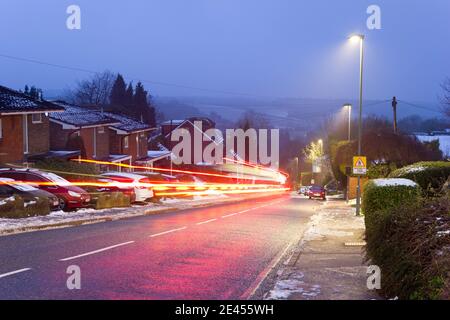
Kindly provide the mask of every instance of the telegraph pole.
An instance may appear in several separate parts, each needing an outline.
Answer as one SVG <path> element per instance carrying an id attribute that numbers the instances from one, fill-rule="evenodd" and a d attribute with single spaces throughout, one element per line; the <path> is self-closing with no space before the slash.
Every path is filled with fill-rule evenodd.
<path id="1" fill-rule="evenodd" d="M 395 95 L 392 100 L 393 116 L 394 133 L 396 134 L 398 133 L 397 120 L 397 103 L 398 105 Z"/>

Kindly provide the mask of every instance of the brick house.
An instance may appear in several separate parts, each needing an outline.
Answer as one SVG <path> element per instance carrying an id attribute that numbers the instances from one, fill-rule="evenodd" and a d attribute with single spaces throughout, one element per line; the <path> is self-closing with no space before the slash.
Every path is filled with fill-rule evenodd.
<path id="1" fill-rule="evenodd" d="M 110 142 L 110 152 L 114 154 L 125 154 L 131 157 L 131 162 L 141 161 L 147 157 L 148 145 L 148 136 L 151 131 L 156 130 L 147 124 L 137 121 L 127 116 L 106 112 L 106 116 L 117 121 L 119 123 L 109 126 Z"/>
<path id="2" fill-rule="evenodd" d="M 21 163 L 26 162 L 31 158 L 38 155 L 47 154 L 50 152 L 50 141 L 49 137 L 50 133 L 49 114 L 52 114 L 64 111 L 64 109 L 50 102 L 42 100 L 34 99 L 29 96 L 15 90 L 0 86 L 0 163 Z"/>
<path id="3" fill-rule="evenodd" d="M 131 118 L 127 116 L 103 111 L 103 109 L 83 107 L 68 104 L 57 100 L 56 104 L 63 107 L 66 111 L 50 116 L 50 126 L 51 136 L 50 143 L 52 148 L 68 150 L 80 150 L 81 158 L 118 163 L 132 164 L 137 160 L 147 157 L 147 148 L 148 132 L 155 129 L 147 125 Z M 121 169 L 116 167 L 113 169 Z"/>
<path id="4" fill-rule="evenodd" d="M 176 129 L 185 129 L 190 132 L 191 138 L 191 150 L 194 150 L 194 137 L 199 133 L 202 137 L 202 148 L 201 152 L 213 141 L 211 137 L 207 136 L 205 133 L 207 130 L 215 128 L 215 122 L 208 118 L 204 117 L 194 117 L 189 119 L 181 120 L 172 120 L 166 121 L 161 124 L 161 135 L 163 139 L 164 146 L 169 150 L 171 150 L 177 142 L 171 142 L 171 133 Z M 194 157 L 194 152 L 192 152 L 191 164 L 196 164 Z M 195 124 L 201 121 L 201 128 Z"/>
<path id="5" fill-rule="evenodd" d="M 87 159 L 104 160 L 104 161 L 115 160 L 113 162 L 129 160 L 126 156 L 112 159 L 110 156 L 109 126 L 118 124 L 118 121 L 108 117 L 102 112 L 68 104 L 60 101 L 54 103 L 64 108 L 64 112 L 50 115 L 50 145 L 52 149 L 67 150 L 80 150 L 82 158 Z"/>

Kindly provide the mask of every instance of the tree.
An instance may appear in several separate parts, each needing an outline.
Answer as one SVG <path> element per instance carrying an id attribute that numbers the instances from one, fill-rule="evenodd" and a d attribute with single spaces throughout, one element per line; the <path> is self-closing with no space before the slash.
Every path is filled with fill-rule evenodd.
<path id="1" fill-rule="evenodd" d="M 68 93 L 67 98 L 70 101 L 75 104 L 81 105 L 96 106 L 101 106 L 108 105 L 109 103 L 111 92 L 116 76 L 109 71 L 105 71 L 102 73 L 97 73 L 88 79 L 78 82 L 75 88 Z"/>
<path id="2" fill-rule="evenodd" d="M 110 98 L 109 96 L 111 106 L 121 106 L 125 105 L 126 101 L 127 93 L 126 84 L 122 75 L 118 74 L 111 89 Z"/>
<path id="3" fill-rule="evenodd" d="M 136 118 L 152 126 L 156 126 L 155 113 L 154 108 L 149 105 L 147 98 L 147 92 L 141 82 L 138 82 L 135 88 L 135 91 L 133 99 L 134 109 L 132 112 Z"/>

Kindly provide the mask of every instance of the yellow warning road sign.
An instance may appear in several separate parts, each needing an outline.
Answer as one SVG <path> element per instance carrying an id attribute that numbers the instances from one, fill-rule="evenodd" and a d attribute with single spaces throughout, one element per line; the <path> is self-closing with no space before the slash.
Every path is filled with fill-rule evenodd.
<path id="1" fill-rule="evenodd" d="M 365 156 L 354 156 L 353 159 L 353 174 L 362 175 L 366 174 L 367 172 L 367 160 Z"/>

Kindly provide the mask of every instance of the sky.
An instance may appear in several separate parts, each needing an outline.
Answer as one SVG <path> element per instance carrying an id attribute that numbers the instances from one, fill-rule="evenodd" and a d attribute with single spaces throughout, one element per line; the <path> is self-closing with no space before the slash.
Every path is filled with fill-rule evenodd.
<path id="1" fill-rule="evenodd" d="M 211 95 L 229 93 L 224 95 L 242 94 L 261 97 L 340 98 L 357 99 L 359 86 L 359 47 L 347 41 L 347 36 L 356 32 L 365 34 L 364 94 L 367 99 L 389 99 L 395 95 L 403 100 L 437 103 L 441 83 L 450 73 L 450 18 L 450 1 L 438 0 L 339 0 L 129 0 L 125 1 L 87 0 L 0 0 L 0 27 L 2 40 L 0 48 L 0 84 L 18 89 L 27 84 L 53 90 L 73 87 L 77 81 L 89 77 L 89 73 L 58 68 L 5 58 L 1 55 L 5 55 L 95 71 L 109 70 L 122 73 L 126 79 L 143 80 L 147 89 L 155 96 Z M 69 30 L 66 26 L 67 6 L 77 4 L 81 10 L 81 30 Z M 366 25 L 367 15 L 366 10 L 373 3 L 381 8 L 381 30 L 369 30 Z"/>

